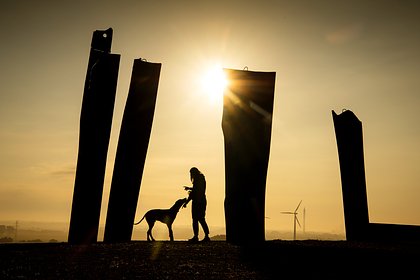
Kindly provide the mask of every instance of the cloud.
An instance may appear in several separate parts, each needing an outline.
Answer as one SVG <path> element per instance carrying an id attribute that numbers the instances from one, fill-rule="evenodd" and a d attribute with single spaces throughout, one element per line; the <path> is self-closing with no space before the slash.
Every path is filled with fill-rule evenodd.
<path id="1" fill-rule="evenodd" d="M 61 177 L 59 178 L 63 178 L 74 177 L 75 171 L 75 166 L 70 164 L 66 165 L 60 164 L 39 164 L 30 168 L 32 173 L 39 176 L 50 176 L 56 178 Z"/>
<path id="2" fill-rule="evenodd" d="M 344 44 L 353 41 L 358 38 L 361 34 L 363 30 L 363 24 L 359 23 L 353 23 L 342 27 L 338 29 L 326 34 L 325 37 L 328 42 L 335 45 Z"/>
<path id="3" fill-rule="evenodd" d="M 75 172 L 75 166 L 67 166 L 65 167 L 60 168 L 62 169 L 51 170 L 50 175 L 55 176 L 65 177 L 70 176 L 74 176 Z"/>
<path id="4" fill-rule="evenodd" d="M 65 190 L 64 192 L 51 187 L 46 189 L 38 186 L 26 185 L 20 186 L 11 186 L 6 189 L 0 189 L 0 220 L 51 220 L 61 220 L 69 215 L 70 211 L 71 196 Z"/>

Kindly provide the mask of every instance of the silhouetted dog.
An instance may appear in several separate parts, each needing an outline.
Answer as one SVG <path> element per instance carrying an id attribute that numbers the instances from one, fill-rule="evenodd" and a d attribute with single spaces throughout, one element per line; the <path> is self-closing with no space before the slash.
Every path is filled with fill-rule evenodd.
<path id="1" fill-rule="evenodd" d="M 184 199 L 180 199 L 176 201 L 174 205 L 169 209 L 153 209 L 148 211 L 139 222 L 138 222 L 133 225 L 137 225 L 145 218 L 148 224 L 149 228 L 147 232 L 147 241 L 155 241 L 152 235 L 152 229 L 156 221 L 159 221 L 166 224 L 168 228 L 169 232 L 170 241 L 174 240 L 173 236 L 172 225 L 179 211 L 182 206 L 187 200 L 185 197 Z"/>

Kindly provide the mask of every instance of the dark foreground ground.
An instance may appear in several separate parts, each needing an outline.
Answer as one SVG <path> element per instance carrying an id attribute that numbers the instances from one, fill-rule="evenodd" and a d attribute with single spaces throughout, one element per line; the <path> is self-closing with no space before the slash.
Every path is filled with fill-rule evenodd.
<path id="1" fill-rule="evenodd" d="M 0 279 L 282 279 L 286 278 L 299 279 L 365 279 L 370 276 L 374 279 L 419 279 L 420 272 L 420 244 L 389 244 L 355 243 L 344 241 L 308 241 L 267 241 L 259 246 L 249 247 L 240 247 L 221 241 L 213 241 L 208 243 L 196 244 L 181 241 L 169 242 L 150 242 L 142 241 L 118 244 L 106 244 L 100 243 L 88 246 L 76 246 L 65 243 L 37 244 L 0 244 Z"/>

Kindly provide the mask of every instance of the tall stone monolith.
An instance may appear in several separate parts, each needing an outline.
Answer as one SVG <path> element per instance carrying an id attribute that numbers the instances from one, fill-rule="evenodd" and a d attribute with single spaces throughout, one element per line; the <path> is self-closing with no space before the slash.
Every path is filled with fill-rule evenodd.
<path id="1" fill-rule="evenodd" d="M 275 83 L 275 72 L 257 72 L 242 70 L 223 69 L 229 82 L 225 91 L 222 124 L 225 147 L 225 208 L 226 238 L 228 242 L 238 244 L 252 244 L 261 242 L 265 240 L 265 200 L 267 172 L 269 160 Z"/>
<path id="2" fill-rule="evenodd" d="M 150 63 L 137 58 L 134 62 L 130 86 L 123 117 L 119 138 L 113 174 L 110 193 L 104 238 L 104 242 L 114 243 L 117 242 L 126 242 L 131 240 L 135 216 L 143 173 L 153 121 L 161 67 L 161 63 Z"/>
<path id="3" fill-rule="evenodd" d="M 97 241 L 102 197 L 107 155 L 109 143 L 115 99 L 120 58 L 119 54 L 110 54 L 113 33 L 111 29 L 94 31 L 92 40 L 84 89 L 80 120 L 79 146 L 71 215 L 68 242 L 74 244 L 89 244 Z"/>
<path id="4" fill-rule="evenodd" d="M 343 204 L 345 220 L 346 235 L 346 239 L 350 241 L 361 241 L 367 239 L 369 226 L 369 218 L 365 174 L 362 123 L 351 110 L 346 110 L 339 115 L 332 111 L 337 144 L 340 167 L 342 190 Z"/>

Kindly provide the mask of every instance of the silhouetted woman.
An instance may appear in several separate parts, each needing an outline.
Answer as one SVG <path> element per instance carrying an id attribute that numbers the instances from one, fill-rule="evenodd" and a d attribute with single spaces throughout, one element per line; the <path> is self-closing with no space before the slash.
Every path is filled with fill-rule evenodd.
<path id="1" fill-rule="evenodd" d="M 205 177 L 196 167 L 190 168 L 190 178 L 193 185 L 194 186 L 190 187 L 184 186 L 184 189 L 189 191 L 189 195 L 188 200 L 184 204 L 185 208 L 191 199 L 192 201 L 192 224 L 194 236 L 188 241 L 194 242 L 198 242 L 199 228 L 199 222 L 202 227 L 205 234 L 203 241 L 210 241 L 209 234 L 209 229 L 205 219 L 206 205 L 207 204 L 206 199 L 205 190 L 206 192 L 206 182 Z"/>

